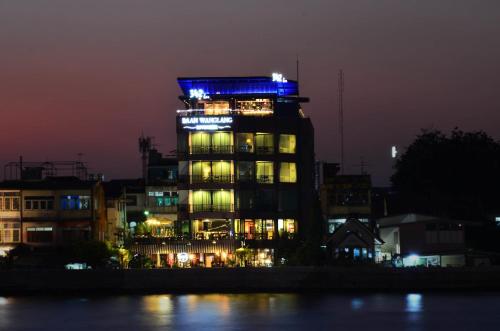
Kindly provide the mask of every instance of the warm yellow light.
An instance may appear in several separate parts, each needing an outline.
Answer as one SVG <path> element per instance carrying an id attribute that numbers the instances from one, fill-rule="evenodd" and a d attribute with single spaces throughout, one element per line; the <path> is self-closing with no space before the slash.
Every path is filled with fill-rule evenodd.
<path id="1" fill-rule="evenodd" d="M 158 225 L 162 223 L 156 219 L 149 219 L 145 221 L 147 222 L 146 223 L 149 225 Z"/>

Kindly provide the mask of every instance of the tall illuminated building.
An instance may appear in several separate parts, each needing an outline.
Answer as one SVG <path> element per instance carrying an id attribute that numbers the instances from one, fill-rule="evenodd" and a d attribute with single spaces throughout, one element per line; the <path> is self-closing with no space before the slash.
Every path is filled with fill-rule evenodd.
<path id="1" fill-rule="evenodd" d="M 301 107 L 309 99 L 299 96 L 298 82 L 285 79 L 281 74 L 274 74 L 270 77 L 195 77 L 178 79 L 185 108 L 177 111 L 177 151 L 179 163 L 179 181 L 178 185 L 179 203 L 177 231 L 192 241 L 206 241 L 214 245 L 230 242 L 229 251 L 243 245 L 255 252 L 254 265 L 266 265 L 274 263 L 273 252 L 278 239 L 287 239 L 303 235 L 313 220 L 314 188 L 314 130 L 310 119 L 305 116 Z M 210 264 L 219 258 L 206 256 L 204 260 L 211 259 Z"/>

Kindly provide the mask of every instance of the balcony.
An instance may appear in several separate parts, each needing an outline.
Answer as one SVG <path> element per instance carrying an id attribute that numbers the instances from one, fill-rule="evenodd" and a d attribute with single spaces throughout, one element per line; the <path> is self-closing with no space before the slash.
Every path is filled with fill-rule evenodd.
<path id="1" fill-rule="evenodd" d="M 256 153 L 262 155 L 268 155 L 273 154 L 274 150 L 273 146 L 256 146 Z"/>
<path id="2" fill-rule="evenodd" d="M 191 146 L 190 149 L 190 154 L 233 154 L 234 150 L 234 146 L 232 145 L 218 145 L 214 146 Z"/>
<path id="3" fill-rule="evenodd" d="M 254 146 L 249 144 L 241 144 L 237 146 L 237 152 L 242 153 L 254 153 Z"/>
<path id="4" fill-rule="evenodd" d="M 256 177 L 256 182 L 260 184 L 272 184 L 274 181 L 273 175 L 260 175 Z"/>
<path id="5" fill-rule="evenodd" d="M 233 204 L 195 204 L 191 205 L 191 211 L 194 212 L 230 212 L 234 211 L 234 207 Z"/>
<path id="6" fill-rule="evenodd" d="M 209 176 L 201 175 L 191 175 L 191 180 L 189 181 L 193 184 L 198 183 L 233 183 L 234 181 L 234 176 L 232 175 L 207 175 Z"/>

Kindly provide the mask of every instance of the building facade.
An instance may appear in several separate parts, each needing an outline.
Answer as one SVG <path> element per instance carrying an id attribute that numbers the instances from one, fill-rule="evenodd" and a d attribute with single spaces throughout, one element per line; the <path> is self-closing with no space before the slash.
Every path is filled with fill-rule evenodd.
<path id="1" fill-rule="evenodd" d="M 372 188 L 370 175 L 365 174 L 359 175 L 342 175 L 338 174 L 339 169 L 338 164 L 321 162 L 316 165 L 317 189 L 318 187 L 321 203 L 321 207 L 325 224 L 326 234 L 331 235 L 350 218 L 355 218 L 365 225 L 371 227 L 372 210 L 371 193 Z"/>
<path id="2" fill-rule="evenodd" d="M 428 215 L 414 214 L 401 214 L 393 216 L 381 218 L 377 220 L 380 236 L 384 242 L 381 248 L 383 258 L 388 261 L 392 261 L 398 266 L 465 266 L 467 252 L 465 239 L 466 227 L 466 222 L 458 220 L 450 219 Z"/>
<path id="3" fill-rule="evenodd" d="M 180 97 L 186 107 L 177 112 L 177 149 L 179 179 L 178 186 L 179 205 L 177 231 L 187 240 L 212 242 L 214 247 L 219 242 L 225 242 L 226 247 L 251 247 L 257 258 L 252 259 L 255 265 L 271 265 L 273 261 L 273 247 L 277 240 L 301 235 L 313 218 L 314 188 L 314 133 L 311 121 L 304 114 L 300 105 L 309 99 L 298 96 L 298 82 L 285 80 L 280 74 L 268 77 L 178 78 L 183 93 Z M 220 260 L 217 256 L 205 257 L 193 251 L 196 260 Z M 234 251 L 220 251 L 230 258 L 234 258 Z"/>
<path id="4" fill-rule="evenodd" d="M 103 189 L 99 181 L 85 181 L 74 177 L 55 177 L 42 180 L 20 181 L 22 180 L 6 181 L 0 183 L 0 251 L 4 253 L 21 243 L 36 248 L 59 246 L 78 241 L 92 239 L 105 240 L 106 214 L 106 209 Z"/>

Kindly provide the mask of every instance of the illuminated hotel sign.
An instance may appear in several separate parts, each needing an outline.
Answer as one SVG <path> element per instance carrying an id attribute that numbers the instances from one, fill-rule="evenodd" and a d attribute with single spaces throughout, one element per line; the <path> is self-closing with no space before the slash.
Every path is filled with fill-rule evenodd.
<path id="1" fill-rule="evenodd" d="M 287 81 L 287 79 L 280 73 L 272 73 L 272 80 L 273 82 L 277 82 L 286 83 Z"/>
<path id="2" fill-rule="evenodd" d="M 207 94 L 205 93 L 203 89 L 190 89 L 190 98 L 203 99 L 207 99 L 209 98 Z"/>
<path id="3" fill-rule="evenodd" d="M 212 131 L 215 130 L 226 129 L 231 128 L 231 124 L 233 123 L 233 118 L 228 116 L 213 116 L 209 117 L 181 117 L 181 124 L 184 129 L 201 131 L 206 130 Z"/>

